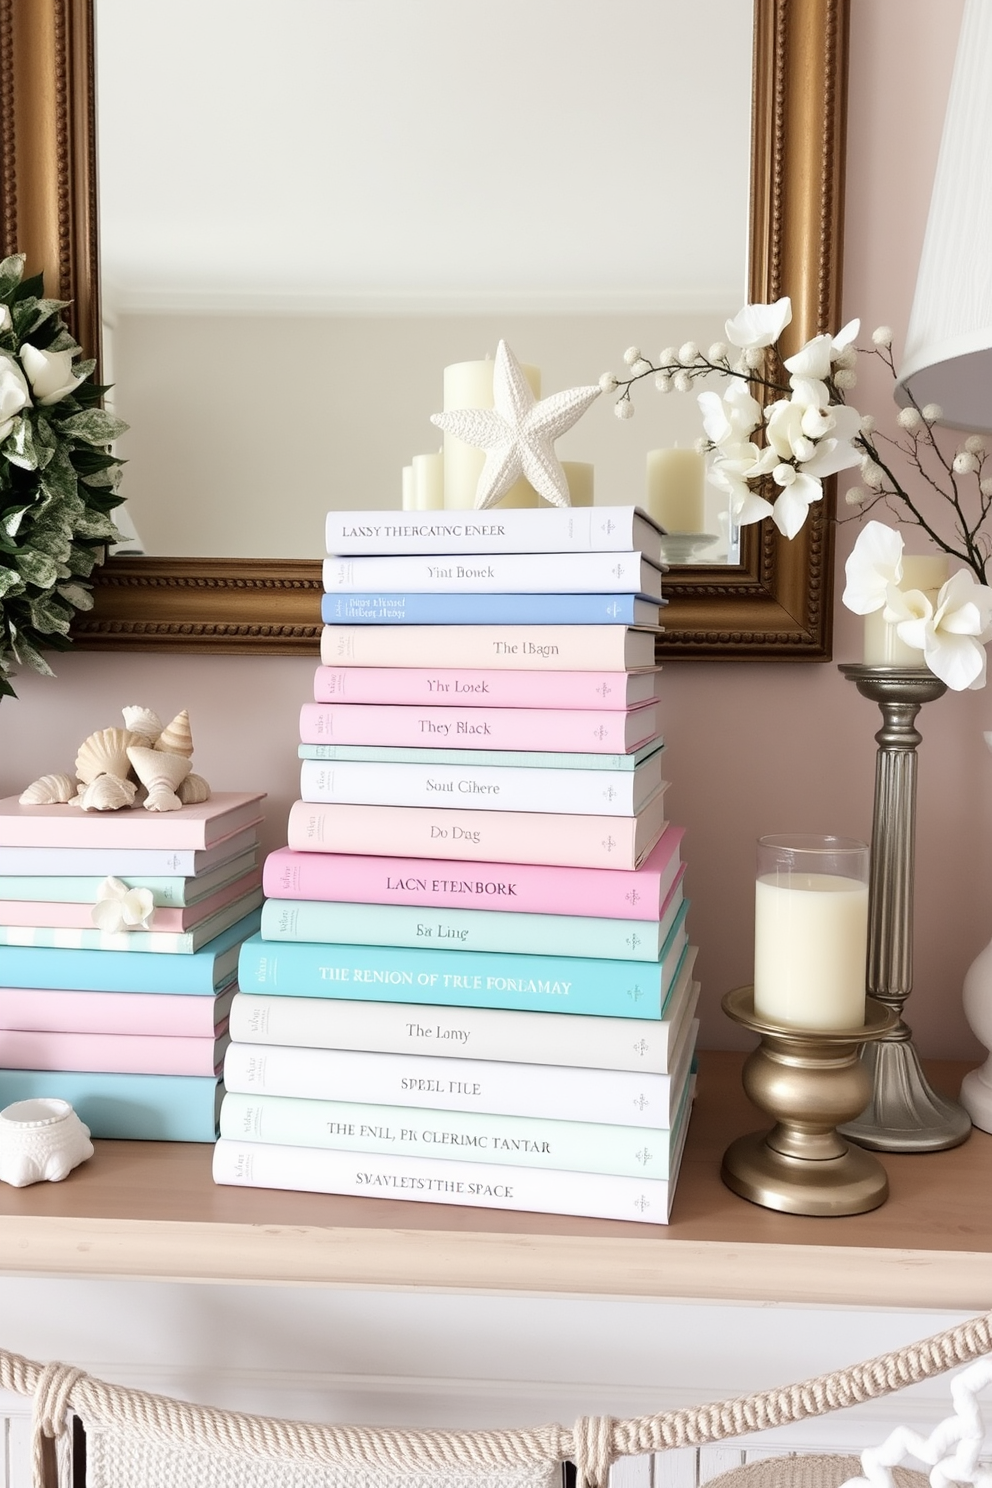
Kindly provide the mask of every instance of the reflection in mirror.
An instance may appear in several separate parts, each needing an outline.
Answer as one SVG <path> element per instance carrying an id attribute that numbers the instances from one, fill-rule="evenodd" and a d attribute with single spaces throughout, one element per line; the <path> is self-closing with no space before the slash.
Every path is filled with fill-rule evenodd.
<path id="1" fill-rule="evenodd" d="M 501 335 L 522 361 L 540 367 L 544 393 L 598 380 L 634 341 L 652 354 L 690 339 L 708 346 L 745 299 L 751 92 L 751 6 L 740 0 L 626 0 L 621 12 L 580 0 L 284 0 L 277 17 L 257 0 L 175 0 L 167 7 L 97 0 L 99 183 L 106 355 L 117 411 L 132 427 L 122 443 L 131 516 L 147 554 L 197 557 L 319 558 L 326 508 L 400 506 L 402 467 L 438 446 L 428 416 L 442 407 L 442 367 L 492 354 Z M 702 431 L 694 394 L 641 397 L 636 419 L 619 424 L 606 396 L 557 445 L 562 459 L 594 462 L 596 503 L 645 502 L 648 451 L 693 443 Z M 714 537 L 691 555 L 701 563 L 738 561 L 715 491 L 708 490 L 701 529 Z"/>

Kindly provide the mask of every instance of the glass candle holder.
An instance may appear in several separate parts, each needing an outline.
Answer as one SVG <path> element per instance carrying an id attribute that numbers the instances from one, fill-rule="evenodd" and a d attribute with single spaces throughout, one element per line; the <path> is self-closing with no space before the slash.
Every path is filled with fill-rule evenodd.
<path id="1" fill-rule="evenodd" d="M 758 840 L 755 916 L 754 1014 L 787 1027 L 815 1030 L 852 1029 L 865 1023 L 869 850 L 866 844 L 851 838 L 806 835 L 771 835 Z"/>

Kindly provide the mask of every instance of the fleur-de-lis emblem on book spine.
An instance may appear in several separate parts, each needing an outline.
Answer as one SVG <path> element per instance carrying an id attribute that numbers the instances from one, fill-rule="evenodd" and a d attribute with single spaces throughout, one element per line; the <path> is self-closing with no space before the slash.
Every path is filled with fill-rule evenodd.
<path id="1" fill-rule="evenodd" d="M 642 897 L 638 890 L 635 888 L 628 891 L 624 896 L 626 901 L 632 905 L 635 905 L 640 902 Z"/>
<path id="2" fill-rule="evenodd" d="M 648 1162 L 652 1160 L 655 1155 L 643 1147 L 641 1150 L 635 1153 L 635 1157 L 641 1164 L 646 1166 Z"/>
<path id="3" fill-rule="evenodd" d="M 626 938 L 626 943 L 630 949 L 635 949 L 642 944 L 642 938 L 635 932 Z"/>
<path id="4" fill-rule="evenodd" d="M 619 580 L 624 576 L 624 570 L 622 565 L 618 563 L 619 564 L 614 565 L 610 571 L 614 577 Z"/>
<path id="5" fill-rule="evenodd" d="M 620 614 L 620 606 L 615 602 L 614 602 L 606 606 L 606 613 L 615 618 Z"/>
<path id="6" fill-rule="evenodd" d="M 642 1094 L 633 1101 L 633 1105 L 638 1111 L 643 1112 L 650 1103 L 649 1099 Z"/>
<path id="7" fill-rule="evenodd" d="M 609 684 L 604 682 L 599 685 L 596 689 L 596 692 L 604 699 L 611 695 L 613 690 Z"/>
<path id="8" fill-rule="evenodd" d="M 607 838 L 602 840 L 602 846 L 607 853 L 612 852 L 617 845 L 616 840 L 609 835 Z"/>
<path id="9" fill-rule="evenodd" d="M 603 794 L 603 798 L 608 802 L 612 802 L 617 797 L 618 793 L 612 785 L 607 787 Z"/>
<path id="10" fill-rule="evenodd" d="M 628 989 L 628 996 L 635 1002 L 641 998 L 643 994 L 639 984 L 635 984 L 632 988 Z"/>
<path id="11" fill-rule="evenodd" d="M 645 1195 L 641 1195 L 634 1202 L 634 1207 L 638 1209 L 642 1214 L 651 1207 L 651 1203 Z"/>
<path id="12" fill-rule="evenodd" d="M 605 739 L 607 735 L 607 730 L 605 725 L 601 725 L 593 731 L 593 737 L 601 741 Z"/>
<path id="13" fill-rule="evenodd" d="M 649 1051 L 649 1044 L 642 1038 L 632 1046 L 632 1051 L 642 1057 Z"/>

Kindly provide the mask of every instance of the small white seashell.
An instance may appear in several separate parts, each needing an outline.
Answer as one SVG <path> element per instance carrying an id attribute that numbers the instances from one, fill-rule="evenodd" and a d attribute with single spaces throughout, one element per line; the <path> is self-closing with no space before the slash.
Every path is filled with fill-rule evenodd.
<path id="1" fill-rule="evenodd" d="M 97 777 L 83 788 L 77 802 L 83 810 L 110 811 L 132 806 L 137 789 L 135 782 L 113 775 L 105 774 Z"/>
<path id="2" fill-rule="evenodd" d="M 39 804 L 68 803 L 76 793 L 76 783 L 66 774 L 46 774 L 35 781 L 24 790 L 19 798 L 20 804 Z"/>
<path id="3" fill-rule="evenodd" d="M 199 804 L 210 799 L 211 789 L 207 781 L 200 775 L 191 772 L 180 784 L 175 791 L 183 805 Z"/>
<path id="4" fill-rule="evenodd" d="M 193 745 L 188 712 L 185 708 L 163 729 L 154 746 L 157 750 L 191 758 L 193 754 Z"/>
<path id="5" fill-rule="evenodd" d="M 19 1187 L 42 1181 L 61 1181 L 74 1168 L 94 1154 L 89 1131 L 68 1102 L 55 1098 L 35 1098 L 14 1103 L 0 1112 L 0 1181 Z"/>
<path id="6" fill-rule="evenodd" d="M 85 786 L 103 774 L 125 778 L 129 771 L 127 748 L 135 740 L 130 730 L 119 728 L 105 728 L 90 735 L 81 745 L 77 754 L 75 766 L 77 779 Z"/>
<path id="7" fill-rule="evenodd" d="M 125 726 L 135 736 L 134 743 L 147 744 L 150 748 L 161 734 L 164 725 L 154 711 L 138 705 L 130 705 L 122 709 Z"/>
<path id="8" fill-rule="evenodd" d="M 175 793 L 178 786 L 191 772 L 191 761 L 183 756 L 132 745 L 128 751 L 128 758 L 142 784 L 147 787 L 148 795 L 143 808 L 153 811 L 166 811 L 180 809 L 183 803 Z"/>

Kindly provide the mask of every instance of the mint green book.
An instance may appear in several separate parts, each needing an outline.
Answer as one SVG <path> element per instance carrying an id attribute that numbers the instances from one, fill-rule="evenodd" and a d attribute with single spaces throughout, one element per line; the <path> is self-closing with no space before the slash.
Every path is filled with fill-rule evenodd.
<path id="1" fill-rule="evenodd" d="M 394 746 L 358 746 L 323 744 L 299 744 L 298 752 L 299 758 L 327 761 L 354 761 L 372 763 L 397 764 L 496 766 L 587 770 L 609 770 L 632 771 L 645 760 L 664 747 L 664 740 L 656 738 L 630 754 L 602 754 L 520 751 L 500 751 L 410 748 Z"/>
<path id="2" fill-rule="evenodd" d="M 552 956 L 556 955 L 652 962 L 657 960 L 684 900 L 681 881 L 671 891 L 658 922 L 652 921 L 522 913 L 512 911 L 437 909 L 414 906 L 280 899 L 267 899 L 262 911 L 261 934 L 264 941 L 280 941 L 420 947 Z"/>
<path id="3" fill-rule="evenodd" d="M 257 848 L 212 871 L 195 876 L 150 876 L 118 875 L 128 888 L 143 888 L 151 891 L 155 908 L 190 907 L 218 892 L 251 871 L 257 862 Z M 42 875 L 0 875 L 0 901 L 64 903 L 95 903 L 106 876 Z"/>

